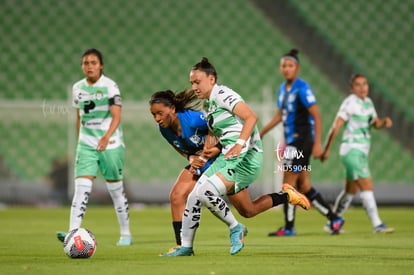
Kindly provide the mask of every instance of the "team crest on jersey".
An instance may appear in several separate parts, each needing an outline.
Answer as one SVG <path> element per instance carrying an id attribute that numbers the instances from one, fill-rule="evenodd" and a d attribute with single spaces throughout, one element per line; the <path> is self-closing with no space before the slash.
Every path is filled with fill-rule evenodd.
<path id="1" fill-rule="evenodd" d="M 201 137 L 195 134 L 190 137 L 189 138 L 191 141 L 192 142 L 198 146 L 199 145 L 203 144 L 203 141 Z"/>
<path id="2" fill-rule="evenodd" d="M 102 91 L 97 90 L 99 91 L 96 92 L 96 96 L 95 94 L 97 100 L 98 100 L 102 99 L 103 95 Z"/>

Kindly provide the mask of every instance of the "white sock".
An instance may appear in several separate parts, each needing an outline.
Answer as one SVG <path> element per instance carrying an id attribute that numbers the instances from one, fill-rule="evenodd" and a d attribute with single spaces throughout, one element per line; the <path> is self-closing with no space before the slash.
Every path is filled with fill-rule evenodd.
<path id="1" fill-rule="evenodd" d="M 196 189 L 198 185 L 196 185 L 192 192 L 188 195 L 187 200 L 186 207 L 184 211 L 182 220 L 181 239 L 181 245 L 184 247 L 193 247 L 193 243 L 196 231 L 198 228 L 200 223 L 202 211 L 202 204 L 197 195 Z"/>
<path id="2" fill-rule="evenodd" d="M 88 201 L 92 188 L 92 180 L 85 178 L 75 178 L 75 188 L 73 197 L 72 202 L 70 214 L 69 231 L 80 227 L 87 208 Z"/>
<path id="3" fill-rule="evenodd" d="M 117 217 L 120 227 L 120 232 L 121 236 L 131 236 L 129 222 L 129 214 L 128 209 L 129 211 L 128 201 L 125 195 L 124 190 L 123 184 L 122 180 L 117 182 L 106 182 L 106 185 L 113 202 Z"/>
<path id="4" fill-rule="evenodd" d="M 337 214 L 338 216 L 342 217 L 345 212 L 349 207 L 353 199 L 354 195 L 350 193 L 348 193 L 344 190 L 342 190 L 340 194 L 337 197 L 333 208 L 333 212 Z"/>
<path id="5" fill-rule="evenodd" d="M 373 191 L 361 191 L 360 196 L 363 206 L 366 210 L 367 214 L 370 219 L 373 226 L 374 227 L 375 227 L 379 225 L 383 223 L 379 217 L 379 216 L 377 207 Z"/>
<path id="6" fill-rule="evenodd" d="M 222 221 L 228 225 L 230 229 L 231 229 L 238 225 L 238 222 L 232 213 L 226 202 L 219 196 L 224 193 L 226 189 L 224 184 L 219 177 L 215 176 L 206 179 L 208 180 L 197 189 L 198 195 L 202 202 L 210 211 L 213 214 Z"/>

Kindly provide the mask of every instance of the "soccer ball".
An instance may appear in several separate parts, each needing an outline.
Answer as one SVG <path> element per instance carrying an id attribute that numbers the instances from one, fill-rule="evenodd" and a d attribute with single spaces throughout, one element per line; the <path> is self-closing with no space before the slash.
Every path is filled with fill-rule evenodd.
<path id="1" fill-rule="evenodd" d="M 89 258 L 93 256 L 96 250 L 96 241 L 95 237 L 92 232 L 87 229 L 83 228 L 80 228 L 69 231 L 64 240 L 64 251 L 66 255 L 72 258 Z"/>

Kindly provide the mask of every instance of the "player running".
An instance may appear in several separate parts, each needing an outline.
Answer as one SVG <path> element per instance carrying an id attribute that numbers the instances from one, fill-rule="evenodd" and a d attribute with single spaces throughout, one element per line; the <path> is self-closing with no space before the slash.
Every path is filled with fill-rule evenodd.
<path id="1" fill-rule="evenodd" d="M 316 158 L 320 157 L 322 153 L 321 139 L 322 127 L 320 114 L 313 91 L 306 81 L 298 77 L 300 67 L 297 49 L 293 49 L 281 57 L 280 62 L 280 72 L 286 80 L 279 86 L 278 98 L 277 103 L 278 109 L 271 121 L 260 130 L 261 137 L 278 124 L 283 121 L 285 142 L 287 146 L 280 146 L 285 148 L 283 152 L 278 151 L 277 153 L 283 161 L 283 181 L 294 186 L 308 198 L 321 214 L 327 217 L 333 234 L 338 234 L 344 222 L 345 221 L 334 213 L 318 191 L 311 185 L 310 178 L 310 156 L 312 155 Z M 295 207 L 286 203 L 284 207 L 285 225 L 277 230 L 268 234 L 268 236 L 293 236 L 297 234 L 294 226 L 295 216 Z"/>
<path id="2" fill-rule="evenodd" d="M 242 216 L 249 218 L 275 206 L 287 202 L 299 205 L 305 209 L 309 209 L 310 204 L 306 197 L 299 193 L 287 183 L 282 188 L 283 192 L 264 195 L 251 202 L 247 187 L 258 177 L 261 170 L 263 159 L 263 152 L 262 143 L 256 125 L 258 118 L 237 92 L 225 86 L 217 84 L 217 73 L 214 67 L 205 57 L 200 62 L 193 66 L 190 75 L 190 81 L 192 88 L 200 99 L 206 99 L 207 120 L 211 133 L 218 137 L 223 148 L 219 156 L 198 180 L 195 187 L 188 197 L 183 219 L 182 230 L 182 246 L 173 251 L 162 256 L 188 256 L 193 255 L 193 243 L 196 231 L 200 224 L 202 206 L 206 206 L 212 213 L 229 227 L 231 244 L 230 251 L 231 255 L 237 254 L 244 246 L 244 237 L 247 232 L 245 226 L 237 221 L 227 204 L 220 196 L 228 195 L 234 206 Z"/>
<path id="3" fill-rule="evenodd" d="M 210 165 L 221 150 L 221 146 L 216 139 L 208 139 L 208 128 L 204 113 L 200 109 L 200 102 L 193 91 L 184 91 L 177 94 L 169 90 L 156 92 L 152 95 L 149 102 L 150 106 L 150 111 L 159 127 L 160 132 L 167 141 L 179 154 L 188 159 L 189 164 L 182 169 L 169 194 L 172 219 L 172 225 L 174 230 L 176 242 L 176 247 L 169 250 L 170 252 L 181 246 L 181 236 L 182 218 L 184 211 L 187 198 L 200 176 Z M 210 146 L 210 155 L 202 154 L 205 146 Z"/>
<path id="4" fill-rule="evenodd" d="M 361 190 L 360 196 L 363 205 L 373 226 L 374 233 L 389 233 L 394 232 L 394 228 L 386 226 L 380 219 L 373 191 L 373 185 L 368 163 L 368 157 L 371 141 L 371 137 L 370 132 L 372 127 L 378 129 L 392 127 L 392 121 L 389 117 L 379 118 L 376 111 L 373 103 L 368 96 L 369 90 L 369 85 L 365 76 L 361 74 L 356 74 L 351 79 L 351 88 L 352 94 L 347 97 L 342 103 L 338 112 L 335 120 L 328 136 L 327 142 L 320 161 L 324 161 L 328 159 L 331 147 L 338 133 L 343 126 L 345 128 L 343 134 L 339 154 L 346 173 L 345 185 L 343 189 L 336 199 L 333 210 L 337 215 L 342 216 L 349 206 L 356 193 Z M 330 228 L 325 226 L 325 231 L 330 231 Z"/>

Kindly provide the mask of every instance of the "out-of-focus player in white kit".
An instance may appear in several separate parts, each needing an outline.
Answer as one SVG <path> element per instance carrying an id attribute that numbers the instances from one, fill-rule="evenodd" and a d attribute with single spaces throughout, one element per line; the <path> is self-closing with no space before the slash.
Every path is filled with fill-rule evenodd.
<path id="1" fill-rule="evenodd" d="M 376 111 L 373 103 L 368 96 L 369 90 L 368 82 L 365 76 L 361 74 L 356 74 L 351 79 L 351 88 L 352 94 L 347 97 L 341 105 L 328 137 L 327 142 L 321 160 L 325 161 L 329 156 L 330 149 L 339 130 L 344 126 L 344 130 L 340 147 L 340 156 L 346 172 L 346 177 L 344 190 L 337 197 L 333 210 L 337 215 L 342 216 L 349 206 L 356 193 L 360 190 L 360 196 L 363 205 L 373 226 L 374 233 L 391 233 L 395 229 L 385 225 L 380 219 L 373 191 L 373 185 L 368 163 L 368 158 L 371 142 L 371 137 L 370 132 L 372 127 L 378 129 L 392 127 L 392 122 L 389 117 L 379 118 Z"/>
<path id="2" fill-rule="evenodd" d="M 77 118 L 76 123 L 79 135 L 76 152 L 75 173 L 75 187 L 70 214 L 69 231 L 80 227 L 85 214 L 94 179 L 95 179 L 99 170 L 106 181 L 106 185 L 112 199 L 120 227 L 120 238 L 116 245 L 123 246 L 128 246 L 132 244 L 132 240 L 129 223 L 128 202 L 124 192 L 123 177 L 124 155 L 124 146 L 121 124 L 121 110 L 122 102 L 119 88 L 113 80 L 103 75 L 103 58 L 101 52 L 96 49 L 87 49 L 82 56 L 82 68 L 85 78 L 75 83 L 72 90 L 72 104 L 77 110 Z M 63 242 L 66 232 L 57 232 L 57 238 Z"/>

